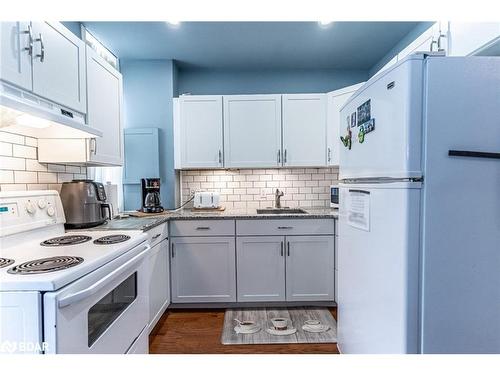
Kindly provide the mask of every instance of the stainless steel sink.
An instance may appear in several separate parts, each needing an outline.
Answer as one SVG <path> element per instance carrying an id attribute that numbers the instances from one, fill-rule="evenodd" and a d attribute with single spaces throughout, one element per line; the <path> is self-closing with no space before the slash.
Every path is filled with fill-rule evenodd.
<path id="1" fill-rule="evenodd" d="M 257 209 L 257 214 L 273 214 L 277 215 L 284 214 L 307 214 L 307 211 L 304 210 L 300 208 L 268 208 L 264 209 Z"/>

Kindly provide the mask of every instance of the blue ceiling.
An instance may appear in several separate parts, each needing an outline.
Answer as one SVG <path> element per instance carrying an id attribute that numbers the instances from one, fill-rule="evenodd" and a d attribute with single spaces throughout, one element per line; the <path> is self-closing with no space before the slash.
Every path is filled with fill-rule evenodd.
<path id="1" fill-rule="evenodd" d="M 315 22 L 183 22 L 175 27 L 164 22 L 82 22 L 90 31 L 122 59 L 173 59 L 177 61 L 180 68 L 243 69 L 369 69 L 381 59 L 407 34 L 420 22 L 335 22 L 325 27 Z"/>

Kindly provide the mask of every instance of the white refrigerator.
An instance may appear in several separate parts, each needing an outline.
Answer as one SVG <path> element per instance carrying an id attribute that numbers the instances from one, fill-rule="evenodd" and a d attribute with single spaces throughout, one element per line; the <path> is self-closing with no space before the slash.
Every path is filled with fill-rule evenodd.
<path id="1" fill-rule="evenodd" d="M 338 255 L 338 342 L 341 353 L 500 353 L 500 57 L 450 57 L 414 54 L 370 80 L 351 97 L 341 111 L 339 240 Z"/>

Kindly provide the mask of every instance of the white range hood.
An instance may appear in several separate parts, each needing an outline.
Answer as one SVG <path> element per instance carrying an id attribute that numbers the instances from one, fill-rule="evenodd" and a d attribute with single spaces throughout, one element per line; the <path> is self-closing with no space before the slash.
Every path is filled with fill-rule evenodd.
<path id="1" fill-rule="evenodd" d="M 12 133 L 43 139 L 47 139 L 62 138 L 71 139 L 94 138 L 103 136 L 101 132 L 85 124 L 85 115 L 76 111 L 74 111 L 2 82 L 0 82 L 0 130 Z"/>

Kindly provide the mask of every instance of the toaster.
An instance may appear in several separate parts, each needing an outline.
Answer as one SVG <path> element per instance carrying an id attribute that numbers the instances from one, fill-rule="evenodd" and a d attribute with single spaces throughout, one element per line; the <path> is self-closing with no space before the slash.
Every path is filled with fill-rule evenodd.
<path id="1" fill-rule="evenodd" d="M 193 204 L 194 208 L 218 208 L 219 206 L 219 199 L 220 197 L 219 193 L 215 192 L 196 192 L 194 196 L 194 202 Z"/>

